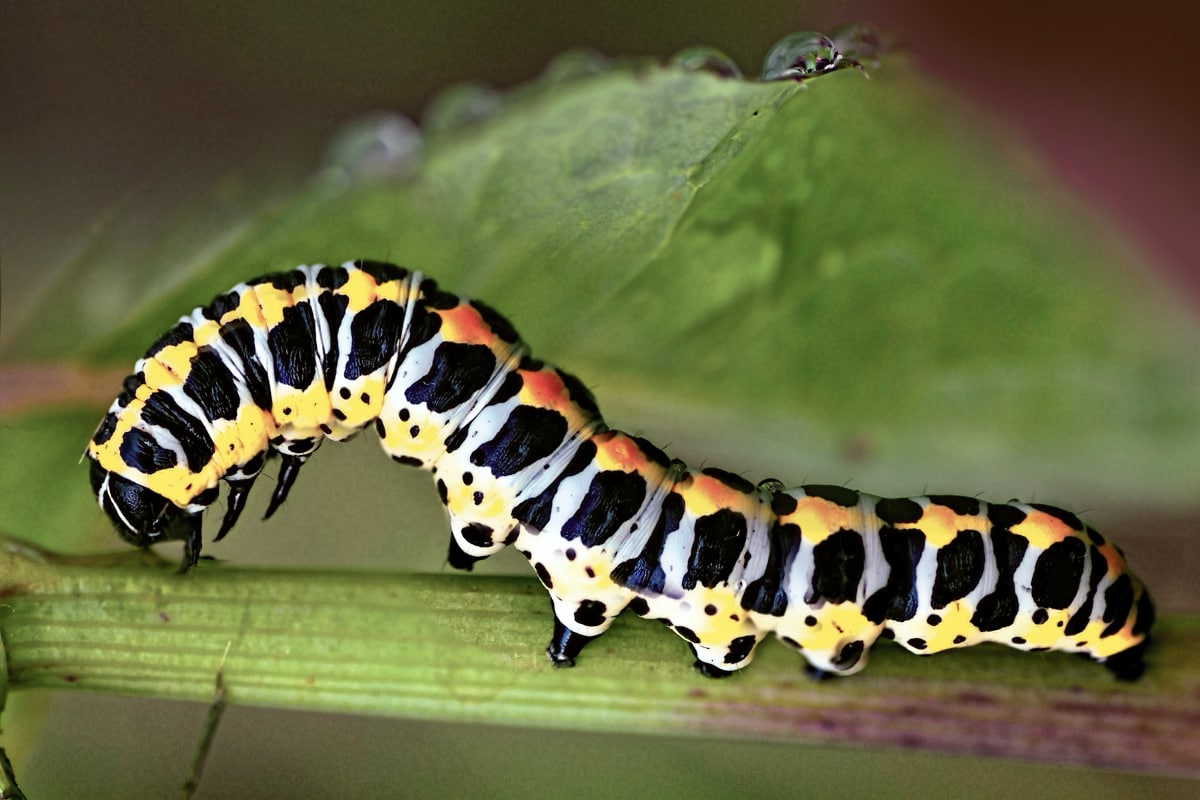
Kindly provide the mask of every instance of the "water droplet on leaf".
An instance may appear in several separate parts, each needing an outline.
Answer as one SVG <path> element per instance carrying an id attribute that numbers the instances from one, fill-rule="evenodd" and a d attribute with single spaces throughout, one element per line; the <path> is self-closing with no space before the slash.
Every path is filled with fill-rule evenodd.
<path id="1" fill-rule="evenodd" d="M 842 61 L 842 57 L 832 40 L 821 33 L 810 31 L 804 31 L 784 37 L 769 51 L 765 59 L 761 74 L 761 80 L 766 81 L 794 79 L 800 80 L 836 69 Z"/>
<path id="2" fill-rule="evenodd" d="M 581 49 L 566 52 L 556 57 L 546 65 L 538 82 L 559 83 L 600 74 L 612 69 L 612 61 L 606 56 L 593 50 Z"/>
<path id="3" fill-rule="evenodd" d="M 832 30 L 829 37 L 844 59 L 853 60 L 867 60 L 873 62 L 873 66 L 877 64 L 877 58 L 886 48 L 882 35 L 875 29 L 863 23 L 851 22 L 841 24 Z"/>
<path id="4" fill-rule="evenodd" d="M 493 89 L 475 84 L 464 83 L 448 87 L 433 98 L 421 118 L 422 128 L 428 136 L 464 129 L 478 124 L 495 115 L 503 103 L 502 96 Z"/>
<path id="5" fill-rule="evenodd" d="M 735 79 L 741 79 L 743 75 L 734 61 L 722 52 L 713 48 L 705 46 L 694 46 L 681 51 L 670 59 L 670 64 L 691 71 L 701 71 L 710 72 L 724 78 Z"/>
<path id="6" fill-rule="evenodd" d="M 389 112 L 379 112 L 352 121 L 344 125 L 335 133 L 326 150 L 324 161 L 325 167 L 341 173 L 351 181 L 405 175 L 413 169 L 422 149 L 422 133 L 412 120 L 402 115 Z"/>

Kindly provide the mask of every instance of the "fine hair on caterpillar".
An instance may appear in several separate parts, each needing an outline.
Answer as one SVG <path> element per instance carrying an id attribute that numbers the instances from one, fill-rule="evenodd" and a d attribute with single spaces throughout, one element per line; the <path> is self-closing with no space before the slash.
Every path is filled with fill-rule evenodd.
<path id="1" fill-rule="evenodd" d="M 1150 596 L 1117 547 L 1070 512 L 1040 503 L 994 503 L 951 494 L 887 499 L 837 486 L 811 485 L 789 488 L 774 479 L 757 483 L 716 468 L 692 469 L 643 439 L 608 427 L 582 381 L 530 356 L 512 325 L 489 305 L 445 292 L 422 274 L 379 262 L 357 261 L 335 266 L 306 266 L 242 283 L 182 319 L 155 342 L 136 366 L 87 447 L 93 490 L 123 539 L 142 548 L 174 538 L 185 541 L 184 570 L 195 565 L 201 550 L 202 512 L 218 498 L 220 480 L 230 485 L 218 541 L 234 527 L 269 453 L 282 461 L 267 517 L 284 502 L 302 466 L 326 438 L 340 442 L 371 426 L 394 461 L 431 471 L 450 520 L 449 564 L 461 570 L 511 544 L 527 558 L 552 600 L 555 620 L 547 655 L 558 666 L 571 666 L 585 644 L 603 633 L 623 609 L 664 622 L 691 645 L 699 671 L 716 678 L 745 667 L 767 633 L 799 651 L 814 674 L 850 675 L 864 668 L 871 645 L 883 635 L 922 655 L 991 640 L 1024 650 L 1065 650 L 1100 661 L 1120 679 L 1138 678 L 1154 614 Z"/>

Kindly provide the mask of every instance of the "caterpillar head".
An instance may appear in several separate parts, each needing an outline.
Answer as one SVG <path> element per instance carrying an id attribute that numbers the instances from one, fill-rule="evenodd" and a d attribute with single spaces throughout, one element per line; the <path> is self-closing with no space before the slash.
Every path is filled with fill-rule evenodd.
<path id="1" fill-rule="evenodd" d="M 199 516 L 177 506 L 158 493 L 106 469 L 98 461 L 92 460 L 90 470 L 91 484 L 100 506 L 113 521 L 119 535 L 128 542 L 139 547 L 146 547 L 163 541 L 183 539 L 192 545 L 193 536 L 198 546 L 198 524 Z"/>

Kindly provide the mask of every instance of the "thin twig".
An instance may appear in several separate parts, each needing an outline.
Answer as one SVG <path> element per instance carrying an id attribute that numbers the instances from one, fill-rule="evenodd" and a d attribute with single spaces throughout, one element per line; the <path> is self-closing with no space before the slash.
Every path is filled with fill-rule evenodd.
<path id="1" fill-rule="evenodd" d="M 223 676 L 225 664 L 232 641 L 227 643 L 216 673 L 214 695 L 207 714 L 206 721 L 189 774 L 182 787 L 183 800 L 190 800 L 198 789 L 205 764 L 213 743 L 217 729 L 226 707 L 226 694 Z"/>
<path id="2" fill-rule="evenodd" d="M 1063 654 L 1027 653 L 988 645 L 920 659 L 889 643 L 876 648 L 864 674 L 821 684 L 804 679 L 800 658 L 776 643 L 765 642 L 751 667 L 724 681 L 709 681 L 692 672 L 685 642 L 642 619 L 623 619 L 583 653 L 575 670 L 554 670 L 542 654 L 553 625 L 544 592 L 536 582 L 525 578 L 232 568 L 219 563 L 202 563 L 194 575 L 176 576 L 174 564 L 130 553 L 122 559 L 63 559 L 0 539 L 0 593 L 14 610 L 0 621 L 8 656 L 11 688 L 73 688 L 138 696 L 203 700 L 213 704 L 205 737 L 211 739 L 219 709 L 228 703 L 526 726 L 904 748 L 955 755 L 983 755 L 1200 776 L 1200 619 L 1175 615 L 1160 620 L 1144 678 L 1133 685 L 1114 682 L 1102 667 Z M 238 642 L 221 671 L 214 701 L 212 666 L 233 639 Z"/>

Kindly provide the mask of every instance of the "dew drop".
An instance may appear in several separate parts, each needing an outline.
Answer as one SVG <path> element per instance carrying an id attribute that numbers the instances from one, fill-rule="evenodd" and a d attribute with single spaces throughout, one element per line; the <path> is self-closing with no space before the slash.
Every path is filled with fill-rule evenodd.
<path id="1" fill-rule="evenodd" d="M 497 91 L 475 84 L 465 83 L 451 86 L 434 97 L 421 119 L 422 128 L 426 135 L 433 136 L 441 133 L 469 128 L 479 124 L 495 115 L 502 106 L 502 97 Z"/>
<path id="2" fill-rule="evenodd" d="M 407 175 L 414 169 L 422 148 L 422 135 L 414 122 L 403 115 L 391 113 L 376 113 L 347 123 L 335 134 L 326 150 L 323 164 L 327 170 L 338 173 L 351 181 Z"/>
<path id="3" fill-rule="evenodd" d="M 759 491 L 771 494 L 781 492 L 786 488 L 784 483 L 778 479 L 774 478 L 765 478 L 758 483 L 757 487 Z"/>
<path id="4" fill-rule="evenodd" d="M 548 63 L 539 77 L 537 82 L 548 84 L 559 84 L 602 74 L 612 69 L 612 61 L 606 56 L 594 50 L 584 48 L 565 52 L 557 56 Z"/>
<path id="5" fill-rule="evenodd" d="M 724 78 L 733 79 L 740 79 L 744 76 L 734 61 L 722 52 L 707 46 L 695 46 L 683 50 L 674 55 L 670 60 L 670 65 L 679 67 L 685 70 L 708 72 Z"/>
<path id="6" fill-rule="evenodd" d="M 760 80 L 768 81 L 793 79 L 799 81 L 815 75 L 831 71 L 837 68 L 842 58 L 832 40 L 822 34 L 812 31 L 804 31 L 784 37 L 769 51 L 765 59 Z"/>
<path id="7" fill-rule="evenodd" d="M 883 38 L 877 30 L 863 23 L 850 22 L 841 24 L 833 29 L 829 36 L 837 49 L 844 59 L 868 60 L 873 62 L 885 49 Z M 877 67 L 877 62 L 872 64 Z"/>

